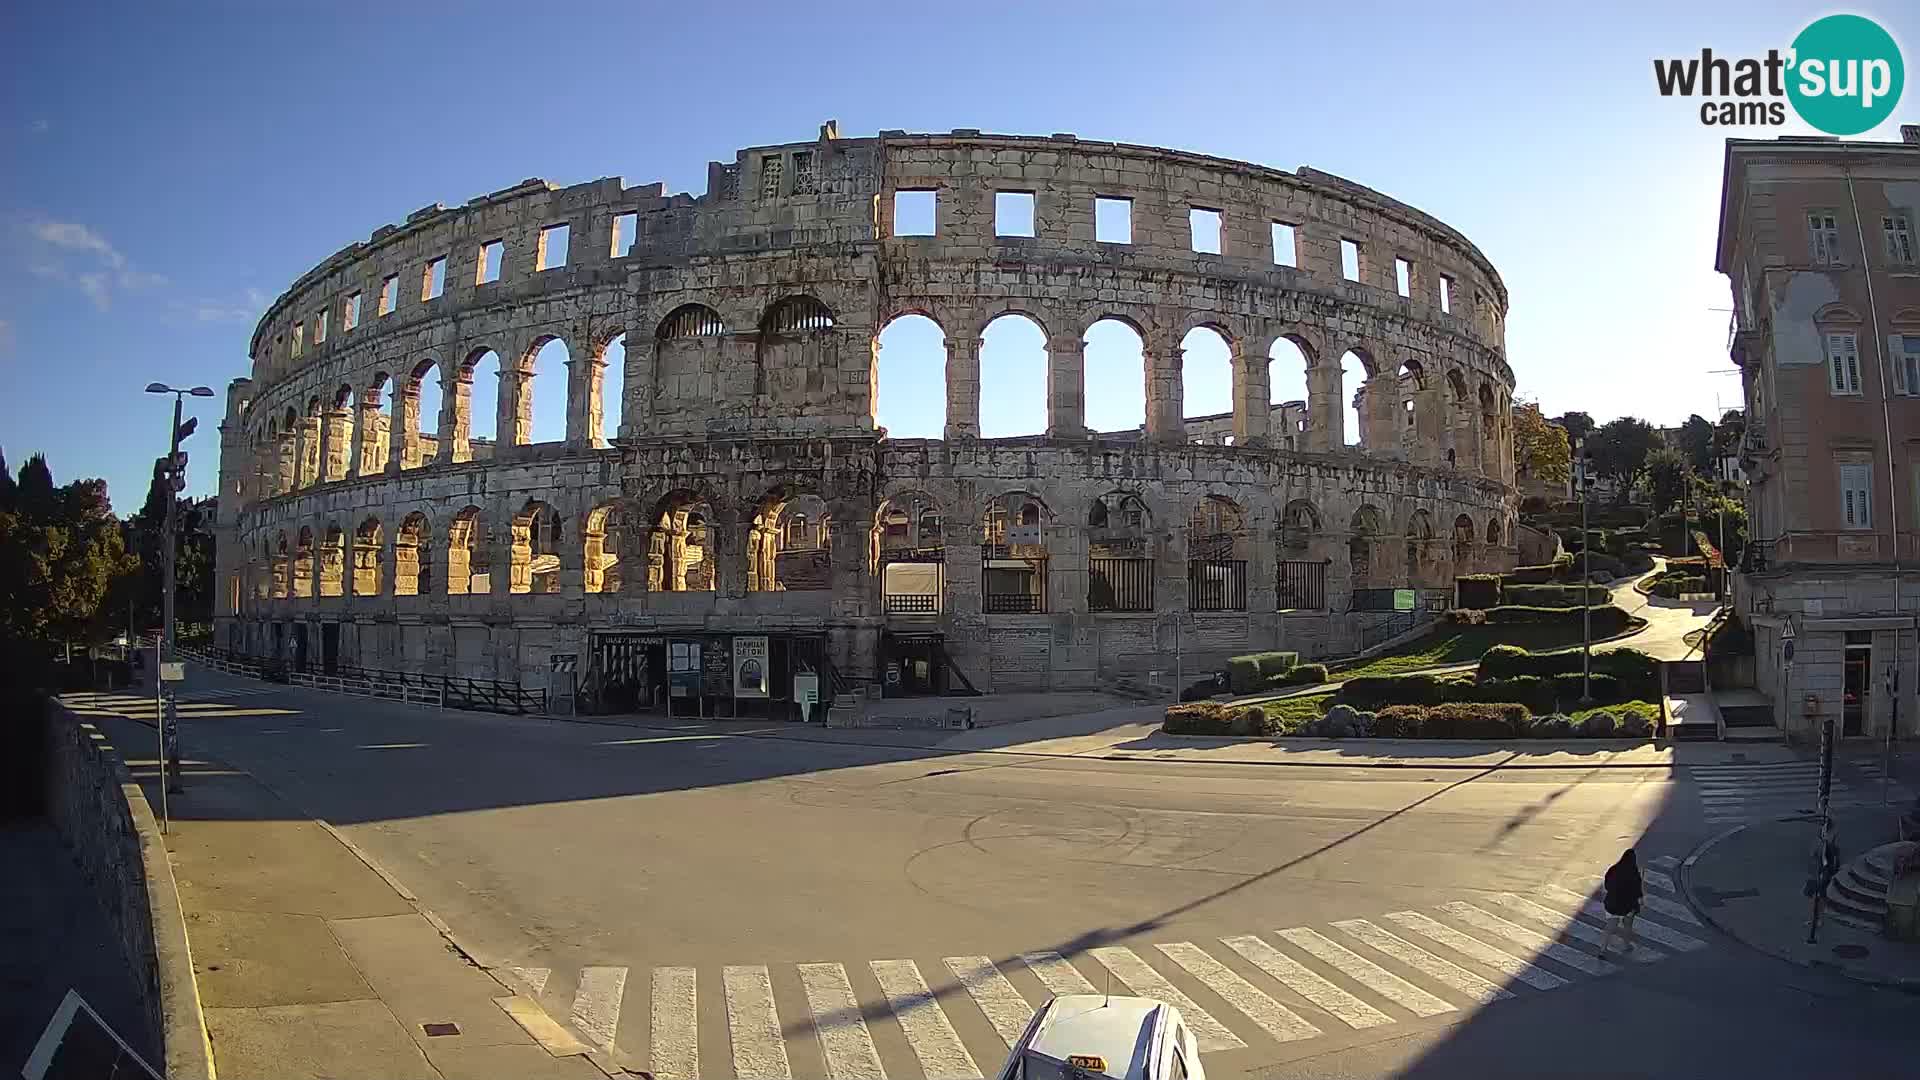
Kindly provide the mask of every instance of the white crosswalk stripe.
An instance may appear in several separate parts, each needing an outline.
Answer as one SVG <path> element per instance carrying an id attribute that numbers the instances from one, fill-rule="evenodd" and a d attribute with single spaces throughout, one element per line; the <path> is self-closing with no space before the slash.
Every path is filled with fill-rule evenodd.
<path id="1" fill-rule="evenodd" d="M 1321 1035 L 1319 1029 L 1247 981 L 1231 969 L 1191 942 L 1159 944 L 1159 950 L 1188 973 L 1198 979 L 1280 1042 L 1289 1042 Z"/>
<path id="2" fill-rule="evenodd" d="M 1257 967 L 1352 1028 L 1365 1028 L 1392 1023 L 1391 1017 L 1330 982 L 1260 938 L 1251 934 L 1221 939 L 1223 943 Z"/>
<path id="3" fill-rule="evenodd" d="M 1525 946 L 1559 963 L 1591 975 L 1605 975 L 1614 970 L 1609 964 L 1595 957 L 1581 953 L 1524 927 L 1509 922 L 1462 901 L 1442 905 L 1440 910 L 1476 928 Z"/>
<path id="4" fill-rule="evenodd" d="M 697 1002 L 696 969 L 684 967 L 660 967 L 653 970 L 651 1002 L 651 1048 L 653 1073 L 664 1080 L 695 1080 L 699 1070 L 697 1027 Z"/>
<path id="5" fill-rule="evenodd" d="M 1557 932 L 1597 947 L 1606 944 L 1606 931 L 1560 912 L 1555 911 L 1513 894 L 1503 893 L 1489 897 L 1490 902 L 1551 927 Z M 1637 962 L 1656 962 L 1664 958 L 1664 954 L 1642 946 L 1634 950 L 1630 958 Z M 1617 954 L 1609 952 L 1610 957 Z"/>
<path id="6" fill-rule="evenodd" d="M 1568 980 L 1416 912 L 1387 913 L 1386 918 L 1477 961 L 1540 990 L 1549 990 L 1568 985 Z"/>
<path id="7" fill-rule="evenodd" d="M 963 987 L 1009 1048 L 1017 1041 L 1028 1023 L 1032 1010 L 1025 1000 L 988 957 L 983 956 L 945 957 L 943 962 Z"/>
<path id="8" fill-rule="evenodd" d="M 979 1080 L 981 1073 L 945 1014 L 937 1004 L 913 960 L 872 960 L 869 965 L 882 989 L 928 1080 Z"/>
<path id="9" fill-rule="evenodd" d="M 1048 951 L 1023 953 L 1022 960 L 1054 995 L 1064 995 L 1094 992 L 1094 987 L 1078 970 L 1056 952 Z"/>
<path id="10" fill-rule="evenodd" d="M 886 1075 L 870 1032 L 865 1022 L 844 968 L 838 963 L 802 963 L 798 969 L 830 1080 L 885 1080 Z"/>
<path id="11" fill-rule="evenodd" d="M 1334 922 L 1333 926 L 1360 942 L 1483 1004 L 1498 1000 L 1511 999 L 1513 995 L 1471 972 L 1420 948 L 1367 920 L 1355 919 Z"/>
<path id="12" fill-rule="evenodd" d="M 978 1080 L 1017 1042 L 1038 1007 L 1055 995 L 1100 993 L 1102 988 L 1164 1000 L 1179 1009 L 1204 1053 L 1306 1041 L 1334 1032 L 1437 1019 L 1619 970 L 1593 955 L 1606 918 L 1597 897 L 1545 883 L 1526 893 L 1502 893 L 1410 911 L 1203 940 L 1103 946 L 1071 960 L 1054 951 L 1033 951 L 1002 960 L 983 955 L 948 956 L 932 963 L 953 976 L 937 995 L 925 975 L 926 958 L 718 967 L 719 991 L 702 1000 L 696 967 L 586 966 L 572 983 L 549 967 L 519 966 L 500 974 L 538 999 L 552 996 L 584 1042 L 618 1054 L 623 1004 L 648 1026 L 625 1051 L 637 1058 L 644 1038 L 652 1076 L 696 1080 L 703 1073 L 745 1080 L 795 1080 L 795 1065 L 833 1080 L 886 1080 L 888 1076 Z M 1652 908 L 1672 859 L 1648 858 L 1649 889 L 1632 959 L 1648 963 L 1711 946 Z M 782 972 L 796 973 L 812 1031 L 797 1029 L 799 1004 L 790 1005 L 785 1024 L 775 994 Z M 893 1017 L 874 1029 L 866 1018 L 883 1003 Z M 645 1001 L 626 1001 L 630 970 Z M 725 1015 L 700 1016 L 718 1001 Z"/>
<path id="13" fill-rule="evenodd" d="M 768 969 L 763 966 L 729 966 L 722 971 L 734 1071 L 737 1080 L 791 1080 L 792 1073 L 776 1008 Z"/>
<path id="14" fill-rule="evenodd" d="M 572 1018 L 576 1026 L 597 1046 L 603 1049 L 612 1049 L 615 1040 L 628 971 L 627 967 L 598 966 L 583 968 L 572 1008 Z"/>
<path id="15" fill-rule="evenodd" d="M 1280 936 L 1384 997 L 1423 1017 L 1456 1011 L 1453 1005 L 1417 987 L 1309 928 L 1295 928 L 1279 931 Z"/>
<path id="16" fill-rule="evenodd" d="M 1708 947 L 1706 942 L 1686 934 L 1668 928 L 1649 919 L 1636 919 L 1635 934 L 1678 951 L 1692 951 Z M 1563 902 L 1570 903 L 1586 914 L 1596 919 L 1604 920 L 1610 917 L 1601 903 L 1556 886 L 1549 885 L 1544 887 L 1545 894 Z"/>
<path id="17" fill-rule="evenodd" d="M 1093 949 L 1089 953 L 1138 995 L 1154 998 L 1174 1005 L 1185 1017 L 1202 1051 L 1210 1051 L 1243 1048 L 1246 1044 L 1127 947 L 1112 946 Z"/>
<path id="18" fill-rule="evenodd" d="M 1677 857 L 1670 855 L 1661 855 L 1648 859 L 1648 864 L 1652 867 L 1670 872 L 1680 863 Z"/>
<path id="19" fill-rule="evenodd" d="M 1647 886 L 1670 894 L 1676 892 L 1675 883 L 1670 876 L 1657 870 L 1643 869 L 1641 873 L 1643 883 Z"/>

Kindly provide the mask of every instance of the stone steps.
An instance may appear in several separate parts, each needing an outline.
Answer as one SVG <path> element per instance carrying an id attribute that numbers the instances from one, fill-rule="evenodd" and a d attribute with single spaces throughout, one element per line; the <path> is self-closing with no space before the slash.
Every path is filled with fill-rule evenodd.
<path id="1" fill-rule="evenodd" d="M 1912 840 L 1881 845 L 1863 854 L 1845 866 L 1828 885 L 1826 898 L 1829 910 L 1835 919 L 1848 925 L 1878 933 L 1882 931 L 1887 913 L 1887 896 L 1896 856 L 1917 846 Z"/>

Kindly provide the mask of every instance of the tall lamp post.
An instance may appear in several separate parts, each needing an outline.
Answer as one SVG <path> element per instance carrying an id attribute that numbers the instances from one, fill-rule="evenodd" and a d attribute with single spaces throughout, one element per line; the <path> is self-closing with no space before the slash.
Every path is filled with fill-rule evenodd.
<path id="1" fill-rule="evenodd" d="M 182 421 L 182 401 L 185 396 L 213 397 L 215 392 L 205 385 L 180 390 L 155 381 L 144 388 L 146 393 L 173 394 L 175 398 L 169 435 L 169 449 L 164 468 L 164 480 L 168 490 L 161 537 L 162 584 L 162 631 L 155 650 L 156 711 L 162 754 L 162 822 L 166 823 L 165 793 L 180 791 L 180 753 L 176 714 L 172 706 L 173 692 L 164 676 L 166 670 L 161 664 L 173 662 L 175 654 L 176 531 L 178 494 L 185 489 L 186 458 L 180 451 L 180 441 L 193 434 L 197 420 Z"/>
<path id="2" fill-rule="evenodd" d="M 1594 484 L 1591 453 L 1584 450 L 1584 439 L 1576 439 L 1572 448 L 1575 456 L 1577 495 L 1581 501 L 1582 521 L 1581 529 L 1583 565 L 1581 587 L 1583 622 L 1582 692 L 1580 701 L 1582 705 L 1589 705 L 1593 702 L 1590 690 L 1591 662 L 1591 602 L 1587 591 L 1591 586 L 1591 549 L 1589 529 L 1589 503 Z"/>

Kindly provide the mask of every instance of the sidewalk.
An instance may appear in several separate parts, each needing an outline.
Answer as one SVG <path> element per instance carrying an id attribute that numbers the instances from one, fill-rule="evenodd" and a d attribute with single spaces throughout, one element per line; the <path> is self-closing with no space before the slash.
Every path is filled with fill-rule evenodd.
<path id="1" fill-rule="evenodd" d="M 603 1073 L 583 1056 L 553 1057 L 496 1002 L 513 994 L 453 949 L 424 914 L 323 825 L 307 818 L 243 772 L 208 761 L 188 760 L 185 793 L 170 796 L 169 847 L 193 952 L 197 979 L 221 1080 L 300 1080 L 344 1077 L 404 1080 L 475 1080 L 507 1076 L 549 1080 L 601 1080 Z M 146 747 L 152 729 L 120 718 L 98 717 L 99 724 L 122 749 Z M 127 764 L 156 807 L 160 806 L 155 765 L 148 753 L 132 749 Z M 447 1024 L 456 1025 L 457 1033 L 430 1035 L 427 1026 Z"/>
<path id="2" fill-rule="evenodd" d="M 1805 943 L 1812 902 L 1803 894 L 1809 855 L 1818 833 L 1817 821 L 1797 820 L 1747 824 L 1706 842 L 1682 863 L 1680 890 L 1691 908 L 1714 927 L 1757 950 L 1801 966 L 1830 969 L 1865 982 L 1920 988 L 1920 943 L 1898 942 L 1823 918 L 1816 945 Z M 1844 863 L 1874 846 L 1896 839 L 1893 808 L 1835 812 L 1835 831 Z"/>

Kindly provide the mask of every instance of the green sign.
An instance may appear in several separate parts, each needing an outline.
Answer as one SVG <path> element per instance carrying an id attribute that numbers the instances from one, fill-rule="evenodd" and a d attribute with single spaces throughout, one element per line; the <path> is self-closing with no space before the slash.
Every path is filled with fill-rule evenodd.
<path id="1" fill-rule="evenodd" d="M 1408 589 L 1395 589 L 1394 594 L 1394 611 L 1413 611 L 1416 605 L 1416 594 L 1414 590 Z"/>

